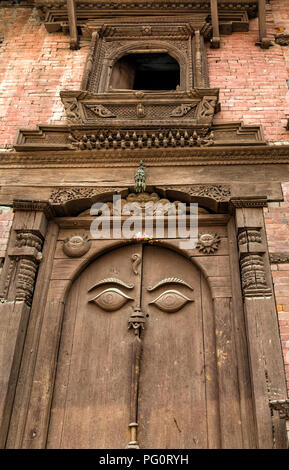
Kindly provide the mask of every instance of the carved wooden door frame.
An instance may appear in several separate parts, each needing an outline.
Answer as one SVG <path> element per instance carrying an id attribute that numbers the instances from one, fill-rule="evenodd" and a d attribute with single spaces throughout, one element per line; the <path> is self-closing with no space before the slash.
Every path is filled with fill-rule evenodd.
<path id="1" fill-rule="evenodd" d="M 54 218 L 49 204 L 23 201 L 15 204 L 16 211 L 5 264 L 3 278 L 6 282 L 1 308 L 3 320 L 13 318 L 13 322 L 5 328 L 11 339 L 5 342 L 4 355 L 12 357 L 3 373 L 3 383 L 4 399 L 1 403 L 1 446 L 11 448 L 45 448 L 57 355 L 57 346 L 60 340 L 62 315 L 66 296 L 73 279 L 98 255 L 124 242 L 118 241 L 99 241 L 98 249 L 90 252 L 88 258 L 78 260 L 77 267 L 60 287 L 57 281 L 50 278 L 57 261 L 55 257 L 59 223 L 74 228 L 72 219 L 68 217 L 62 219 Z M 222 297 L 213 294 L 215 312 L 219 311 L 222 320 L 226 314 L 232 320 L 232 312 L 243 312 L 238 320 L 246 323 L 246 337 L 237 338 L 237 356 L 241 347 L 248 349 L 250 376 L 245 379 L 251 383 L 253 398 L 253 412 L 255 423 L 256 442 L 250 445 L 260 448 L 286 447 L 286 434 L 284 420 L 280 420 L 278 413 L 270 410 L 269 401 L 287 397 L 283 365 L 279 334 L 263 217 L 263 208 L 266 204 L 265 198 L 231 198 L 230 207 L 233 214 L 228 226 L 230 250 L 231 272 L 235 293 L 223 289 Z M 36 271 L 29 268 L 31 282 L 21 283 L 21 271 L 28 260 L 31 265 L 40 259 L 38 239 L 46 241 L 43 245 L 43 257 L 36 280 Z M 231 431 L 223 421 L 222 426 L 222 447 L 229 447 Z M 240 258 L 242 280 L 242 295 L 240 288 L 240 277 L 236 269 Z M 36 283 L 31 307 L 29 293 Z M 225 402 L 221 404 L 226 417 L 229 412 Z M 20 299 L 19 294 L 24 285 L 25 296 Z M 224 372 L 218 370 L 220 384 Z M 176 250 L 172 241 L 165 245 Z M 18 284 L 11 282 L 18 273 Z M 247 406 L 244 400 L 240 402 L 241 409 Z M 212 286 L 212 291 L 218 292 L 218 286 Z M 192 254 L 183 252 L 186 257 Z M 235 332 L 239 326 L 235 324 Z"/>

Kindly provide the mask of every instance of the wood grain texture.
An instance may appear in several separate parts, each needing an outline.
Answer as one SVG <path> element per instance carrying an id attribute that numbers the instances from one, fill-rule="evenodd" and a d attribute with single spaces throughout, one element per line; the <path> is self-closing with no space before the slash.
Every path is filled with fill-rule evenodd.
<path id="1" fill-rule="evenodd" d="M 10 421 L 9 432 L 6 445 L 6 448 L 21 448 L 23 435 L 28 408 L 37 353 L 38 350 L 39 336 L 42 324 L 49 284 L 46 280 L 50 278 L 58 231 L 58 227 L 55 223 L 51 222 L 48 228 L 48 231 L 43 249 L 43 258 L 40 266 L 32 305 L 23 354 L 17 385 L 12 416 Z"/>

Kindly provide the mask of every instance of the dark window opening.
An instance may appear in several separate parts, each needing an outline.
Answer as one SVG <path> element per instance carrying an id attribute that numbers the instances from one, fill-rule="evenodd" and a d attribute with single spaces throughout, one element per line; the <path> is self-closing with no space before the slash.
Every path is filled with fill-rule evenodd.
<path id="1" fill-rule="evenodd" d="M 110 85 L 114 89 L 152 90 L 175 90 L 180 83 L 180 70 L 178 62 L 168 54 L 164 53 L 141 53 L 137 54 L 129 54 L 124 56 L 116 62 L 113 68 Z"/>

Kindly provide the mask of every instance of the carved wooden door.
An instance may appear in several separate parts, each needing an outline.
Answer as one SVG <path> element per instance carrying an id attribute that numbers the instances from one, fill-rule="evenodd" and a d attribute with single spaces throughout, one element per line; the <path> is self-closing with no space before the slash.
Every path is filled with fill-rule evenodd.
<path id="1" fill-rule="evenodd" d="M 125 448 L 132 439 L 133 430 L 141 448 L 198 448 L 219 447 L 219 417 L 216 376 L 213 309 L 208 286 L 199 269 L 190 261 L 178 253 L 163 247 L 148 245 L 128 245 L 106 253 L 89 265 L 72 285 L 65 310 L 47 444 L 48 448 Z M 141 346 L 142 350 L 141 359 L 138 354 Z M 138 367 L 140 359 L 140 374 Z"/>

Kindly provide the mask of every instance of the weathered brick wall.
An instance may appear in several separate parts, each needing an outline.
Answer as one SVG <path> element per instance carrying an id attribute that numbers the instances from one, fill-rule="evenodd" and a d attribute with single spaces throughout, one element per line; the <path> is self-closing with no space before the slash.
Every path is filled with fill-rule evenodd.
<path id="1" fill-rule="evenodd" d="M 242 121 L 246 124 L 262 124 L 266 139 L 272 142 L 289 142 L 289 132 L 285 129 L 289 112 L 289 104 L 286 98 L 288 91 L 286 81 L 289 77 L 285 64 L 284 48 L 276 44 L 269 49 L 265 50 L 256 47 L 255 43 L 258 39 L 258 18 L 250 20 L 250 30 L 246 33 L 234 33 L 230 36 L 221 36 L 221 49 L 213 49 L 207 48 L 209 65 L 210 86 L 220 88 L 221 111 L 216 117 L 214 122 L 219 123 L 231 121 Z M 269 38 L 273 41 L 275 36 L 279 31 L 279 14 L 275 15 L 278 10 L 278 4 L 283 4 L 282 25 L 287 22 L 289 28 L 289 3 L 284 0 L 273 0 L 271 5 L 267 5 L 267 27 Z"/>
<path id="2" fill-rule="evenodd" d="M 69 37 L 59 33 L 49 34 L 37 18 L 35 10 L 14 7 L 16 8 L 0 8 L 0 17 L 1 31 L 3 26 L 4 40 L 0 47 L 0 147 L 13 144 L 19 128 L 35 128 L 37 124 L 58 124 L 64 121 L 64 110 L 59 95 L 60 90 L 66 88 L 79 89 L 83 68 L 89 45 L 88 44 L 76 51 L 70 51 L 69 46 Z"/>
<path id="3" fill-rule="evenodd" d="M 11 145 L 19 128 L 34 128 L 38 124 L 58 123 L 65 122 L 64 111 L 59 96 L 59 91 L 64 88 L 79 89 L 84 64 L 89 45 L 84 45 L 79 51 L 70 51 L 69 46 L 69 38 L 61 33 L 48 34 L 39 20 L 34 9 L 16 8 L 0 8 L 0 21 L 4 26 L 4 40 L 0 48 L 0 146 Z M 250 21 L 250 33 L 234 33 L 229 36 L 222 36 L 222 47 L 216 51 L 207 47 L 209 64 L 210 84 L 221 89 L 220 99 L 223 110 L 215 117 L 215 122 L 236 121 L 243 120 L 245 124 L 262 123 L 266 139 L 273 142 L 289 142 L 289 133 L 285 128 L 289 111 L 289 104 L 286 98 L 288 91 L 286 83 L 288 76 L 285 62 L 288 49 L 276 45 L 268 50 L 262 50 L 254 45 L 258 37 L 258 20 L 254 19 Z M 267 6 L 268 35 L 272 38 L 289 23 L 289 3 L 284 0 L 272 0 L 272 4 Z"/>

